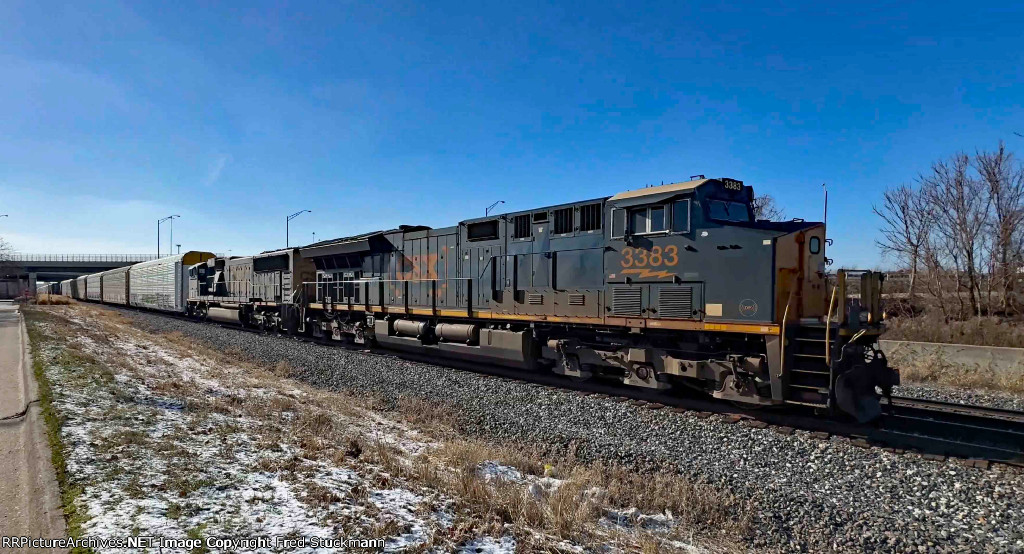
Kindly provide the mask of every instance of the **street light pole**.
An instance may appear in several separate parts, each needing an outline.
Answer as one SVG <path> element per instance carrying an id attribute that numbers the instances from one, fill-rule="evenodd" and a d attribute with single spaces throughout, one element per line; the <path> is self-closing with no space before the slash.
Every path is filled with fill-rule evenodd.
<path id="1" fill-rule="evenodd" d="M 170 246 L 174 244 L 173 241 L 173 218 L 181 217 L 178 215 L 174 215 L 170 221 L 169 222 L 170 229 L 169 244 L 169 251 L 171 248 Z"/>
<path id="2" fill-rule="evenodd" d="M 178 244 L 176 245 L 177 249 L 177 254 L 180 254 L 180 250 L 181 244 Z"/>
<path id="3" fill-rule="evenodd" d="M 485 217 L 488 216 L 490 211 L 498 205 L 506 202 L 504 200 L 500 200 L 495 202 L 489 206 L 485 209 Z"/>
<path id="4" fill-rule="evenodd" d="M 301 210 L 286 217 L 286 248 L 290 248 L 290 221 L 295 218 L 302 214 L 307 212 L 311 213 L 311 210 Z"/>
<path id="5" fill-rule="evenodd" d="M 176 214 L 174 215 L 168 216 L 158 220 L 157 225 L 157 244 L 158 242 L 157 256 L 158 260 L 160 257 L 160 249 L 161 245 L 160 236 L 160 225 L 165 221 L 171 220 L 181 216 Z M 173 245 L 173 220 L 171 224 L 171 241 Z"/>

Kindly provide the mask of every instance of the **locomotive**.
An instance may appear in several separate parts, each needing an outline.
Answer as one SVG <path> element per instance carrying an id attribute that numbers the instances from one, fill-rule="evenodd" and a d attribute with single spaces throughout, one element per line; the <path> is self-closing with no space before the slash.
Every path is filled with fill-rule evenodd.
<path id="1" fill-rule="evenodd" d="M 800 220 L 775 222 L 754 219 L 752 188 L 733 178 L 701 178 L 577 202 L 462 221 L 451 227 L 404 226 L 244 257 L 221 257 L 194 252 L 174 266 L 175 294 L 185 298 L 164 308 L 200 319 L 315 337 L 554 373 L 577 379 L 605 378 L 630 386 L 660 389 L 687 387 L 746 406 L 802 405 L 867 421 L 881 414 L 880 397 L 900 381 L 877 345 L 883 328 L 881 305 L 882 273 L 840 270 L 832 283 L 827 274 L 825 224 Z"/>

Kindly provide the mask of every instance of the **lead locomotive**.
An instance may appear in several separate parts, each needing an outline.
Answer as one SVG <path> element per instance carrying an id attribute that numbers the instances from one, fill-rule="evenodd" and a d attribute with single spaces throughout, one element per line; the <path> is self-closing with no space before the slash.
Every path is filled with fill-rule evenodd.
<path id="1" fill-rule="evenodd" d="M 214 258 L 192 268 L 188 310 L 194 316 L 323 337 L 532 369 L 542 368 L 581 379 L 597 375 L 619 379 L 625 385 L 658 388 L 680 385 L 702 389 L 717 398 L 753 405 L 799 404 L 849 413 L 861 421 L 880 414 L 878 388 L 887 393 L 899 380 L 876 345 L 883 328 L 880 305 L 881 273 L 838 271 L 837 282 L 830 286 L 826 277 L 825 230 L 823 223 L 754 221 L 752 189 L 733 179 L 701 179 L 625 192 L 609 197 L 471 220 L 441 229 L 408 226 L 243 258 Z"/>

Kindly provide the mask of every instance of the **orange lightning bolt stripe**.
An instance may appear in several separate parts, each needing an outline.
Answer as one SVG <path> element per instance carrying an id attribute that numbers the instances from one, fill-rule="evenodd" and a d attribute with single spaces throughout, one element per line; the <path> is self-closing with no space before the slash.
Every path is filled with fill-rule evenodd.
<path id="1" fill-rule="evenodd" d="M 675 275 L 675 274 L 664 270 L 658 271 L 653 271 L 649 269 L 636 268 L 634 269 L 624 269 L 619 272 L 622 274 L 635 274 L 640 278 L 667 278 Z"/>

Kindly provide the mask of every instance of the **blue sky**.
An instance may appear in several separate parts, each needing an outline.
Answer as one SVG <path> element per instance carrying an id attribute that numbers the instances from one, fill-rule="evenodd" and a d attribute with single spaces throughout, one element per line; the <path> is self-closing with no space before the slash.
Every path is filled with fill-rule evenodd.
<path id="1" fill-rule="evenodd" d="M 771 8 L 736 3 L 450 3 L 236 2 L 218 6 L 189 2 L 0 2 L 0 214 L 0 235 L 24 252 L 153 252 L 157 217 L 177 213 L 173 240 L 187 248 L 246 254 L 284 244 L 284 216 L 300 209 L 314 210 L 291 222 L 294 243 L 407 224 L 443 226 L 478 215 L 496 199 L 510 211 L 598 196 L 699 174 L 735 177 L 777 198 L 790 218 L 821 219 L 821 183 L 830 184 L 830 234 L 837 242 L 828 254 L 840 264 L 875 268 L 881 263 L 873 242 L 879 222 L 870 211 L 886 185 L 910 181 L 935 159 L 962 149 L 994 148 L 1000 139 L 1024 155 L 1022 93 L 1021 3 L 998 6 L 932 3 L 837 7 L 818 2 Z"/>

